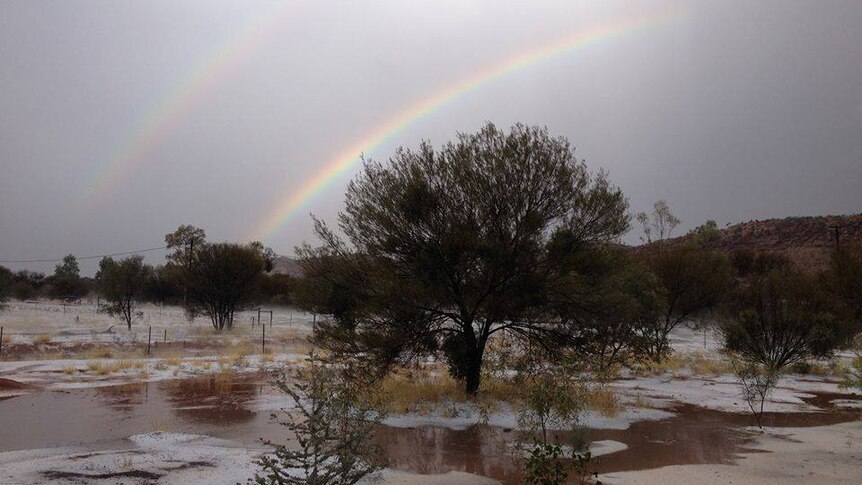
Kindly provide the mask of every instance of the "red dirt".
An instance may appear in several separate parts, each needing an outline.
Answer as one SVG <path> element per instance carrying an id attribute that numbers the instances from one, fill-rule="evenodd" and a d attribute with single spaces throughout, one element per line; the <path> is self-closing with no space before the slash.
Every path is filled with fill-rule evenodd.
<path id="1" fill-rule="evenodd" d="M 4 378 L 0 378 L 0 390 L 16 390 L 27 389 L 29 386 L 20 382 L 9 379 Z"/>

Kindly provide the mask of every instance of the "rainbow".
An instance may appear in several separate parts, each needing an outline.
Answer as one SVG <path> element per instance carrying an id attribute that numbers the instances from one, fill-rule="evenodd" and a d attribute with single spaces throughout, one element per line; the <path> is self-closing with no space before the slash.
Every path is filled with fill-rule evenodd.
<path id="1" fill-rule="evenodd" d="M 596 27 L 569 35 L 534 49 L 527 51 L 468 76 L 409 106 L 337 154 L 297 190 L 288 192 L 253 230 L 253 240 L 267 240 L 312 199 L 345 174 L 361 160 L 362 153 L 372 150 L 424 118 L 492 81 L 511 73 L 525 69 L 551 58 L 607 40 L 679 17 L 683 11 L 677 9 L 661 13 L 629 19 Z"/>
<path id="2" fill-rule="evenodd" d="M 118 148 L 95 173 L 87 191 L 89 204 L 93 205 L 104 199 L 111 192 L 127 184 L 136 168 L 147 161 L 148 151 L 159 143 L 183 118 L 188 113 L 210 96 L 239 66 L 243 61 L 265 44 L 276 34 L 293 12 L 292 2 L 274 2 L 271 7 L 262 9 L 250 17 L 239 30 L 228 36 L 191 67 L 165 92 L 158 97 L 158 101 L 138 119 L 130 133 Z"/>

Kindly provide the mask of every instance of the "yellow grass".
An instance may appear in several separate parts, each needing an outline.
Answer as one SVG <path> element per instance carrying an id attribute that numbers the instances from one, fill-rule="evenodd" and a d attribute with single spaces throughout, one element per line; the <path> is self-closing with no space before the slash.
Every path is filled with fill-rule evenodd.
<path id="1" fill-rule="evenodd" d="M 106 375 L 111 372 L 110 367 L 107 363 L 100 361 L 92 360 L 87 363 L 87 370 L 95 373 L 99 375 Z"/>
<path id="2" fill-rule="evenodd" d="M 135 368 L 139 368 L 139 364 L 135 361 L 122 359 L 120 360 L 109 361 L 99 360 L 90 360 L 87 365 L 87 370 L 100 375 L 106 375 L 128 369 Z"/>
<path id="3" fill-rule="evenodd" d="M 598 388 L 587 393 L 586 402 L 587 409 L 600 413 L 602 416 L 612 418 L 618 415 L 623 409 L 616 395 L 612 390 L 605 388 Z"/>
<path id="4" fill-rule="evenodd" d="M 461 384 L 448 376 L 411 378 L 403 375 L 392 375 L 385 378 L 381 384 L 382 395 L 389 410 L 393 412 L 416 412 L 422 414 L 427 414 L 435 407 L 444 402 L 466 401 L 467 397 Z"/>
<path id="5" fill-rule="evenodd" d="M 2 338 L 2 343 L 3 345 L 7 345 L 11 344 L 11 340 L 12 342 L 11 336 L 7 335 L 4 335 Z"/>
<path id="6" fill-rule="evenodd" d="M 64 374 L 71 375 L 76 374 L 78 371 L 77 367 L 73 365 L 68 365 L 70 366 L 64 366 L 62 370 Z"/>
<path id="7" fill-rule="evenodd" d="M 161 417 L 151 417 L 150 422 L 151 428 L 153 432 L 169 432 L 169 427 L 167 423 L 167 420 Z"/>
<path id="8" fill-rule="evenodd" d="M 88 357 L 91 359 L 101 359 L 112 358 L 113 354 L 111 350 L 107 348 L 101 347 L 97 347 L 89 350 Z"/>
<path id="9" fill-rule="evenodd" d="M 175 367 L 181 364 L 183 361 L 181 358 L 177 357 L 170 357 L 165 359 L 164 358 L 164 363 L 169 366 Z"/>
<path id="10" fill-rule="evenodd" d="M 654 373 L 661 373 L 666 372 L 677 373 L 684 369 L 690 370 L 693 375 L 700 376 L 718 376 L 734 372 L 731 363 L 726 359 L 722 357 L 717 358 L 706 354 L 700 351 L 692 352 L 674 352 L 660 362 L 650 362 L 645 365 L 645 370 Z"/>
<path id="11" fill-rule="evenodd" d="M 47 334 L 37 334 L 33 339 L 33 344 L 37 345 L 41 345 L 50 343 L 51 341 L 51 336 Z"/>
<path id="12" fill-rule="evenodd" d="M 222 369 L 213 377 L 213 381 L 215 384 L 216 390 L 221 393 L 229 392 L 233 384 L 236 380 L 236 373 L 231 369 Z"/>

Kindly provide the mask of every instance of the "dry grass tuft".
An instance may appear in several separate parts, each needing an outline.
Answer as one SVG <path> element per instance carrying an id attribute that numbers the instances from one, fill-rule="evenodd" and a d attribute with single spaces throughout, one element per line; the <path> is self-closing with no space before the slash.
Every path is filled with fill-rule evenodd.
<path id="1" fill-rule="evenodd" d="M 108 364 L 102 361 L 92 360 L 87 363 L 87 370 L 95 373 L 99 375 L 105 375 L 110 374 L 111 368 Z"/>
<path id="2" fill-rule="evenodd" d="M 12 339 L 11 336 L 7 335 L 4 335 L 2 338 L 2 343 L 4 346 L 7 345 L 11 344 Z"/>
<path id="3" fill-rule="evenodd" d="M 112 362 L 111 367 L 114 372 L 133 368 L 135 365 L 135 361 L 123 359 Z"/>
<path id="4" fill-rule="evenodd" d="M 99 375 L 106 375 L 128 369 L 138 368 L 137 361 L 121 359 L 113 361 L 93 360 L 89 361 L 87 365 L 87 370 L 95 373 Z"/>
<path id="5" fill-rule="evenodd" d="M 52 339 L 50 335 L 46 334 L 39 334 L 34 337 L 33 338 L 33 344 L 38 345 L 42 345 L 50 343 Z"/>
<path id="6" fill-rule="evenodd" d="M 642 369 L 648 373 L 677 373 L 684 369 L 688 369 L 693 375 L 700 376 L 712 376 L 714 377 L 733 372 L 732 364 L 726 359 L 712 357 L 700 351 L 692 352 L 675 352 L 660 362 L 650 362 L 644 365 Z"/>
<path id="7" fill-rule="evenodd" d="M 230 392 L 234 382 L 236 381 L 236 372 L 228 368 L 224 368 L 214 375 L 213 379 L 216 389 L 219 393 L 225 393 Z"/>
<path id="8" fill-rule="evenodd" d="M 88 352 L 88 358 L 93 359 L 105 359 L 113 357 L 113 352 L 109 348 L 99 347 L 95 347 Z"/>
<path id="9" fill-rule="evenodd" d="M 602 416 L 610 418 L 616 417 L 624 408 L 619 401 L 616 395 L 612 390 L 605 388 L 598 388 L 587 393 L 586 398 L 586 405 L 587 409 L 600 413 Z"/>
<path id="10" fill-rule="evenodd" d="M 78 369 L 76 366 L 72 365 L 67 365 L 69 366 L 64 366 L 62 370 L 63 373 L 69 375 L 77 374 L 78 373 Z"/>
<path id="11" fill-rule="evenodd" d="M 461 384 L 448 376 L 422 377 L 395 374 L 387 377 L 381 383 L 382 394 L 386 400 L 385 405 L 392 412 L 400 413 L 405 412 L 415 412 L 421 414 L 427 414 L 435 408 L 445 402 L 455 402 L 466 401 L 467 397 Z"/>
<path id="12" fill-rule="evenodd" d="M 161 417 L 151 417 L 150 422 L 151 428 L 153 432 L 168 432 L 169 428 L 167 420 Z"/>
<path id="13" fill-rule="evenodd" d="M 170 357 L 165 359 L 164 358 L 164 363 L 169 366 L 175 367 L 180 365 L 183 361 L 181 358 L 177 357 Z"/>

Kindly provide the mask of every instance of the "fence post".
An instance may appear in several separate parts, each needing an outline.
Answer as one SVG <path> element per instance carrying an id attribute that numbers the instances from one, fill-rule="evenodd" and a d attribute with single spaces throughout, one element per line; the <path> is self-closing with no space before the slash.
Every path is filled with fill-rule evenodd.
<path id="1" fill-rule="evenodd" d="M 273 323 L 273 312 L 271 309 L 270 314 L 270 329 L 272 329 Z"/>
<path id="2" fill-rule="evenodd" d="M 262 331 L 262 354 L 265 354 L 265 325 L 261 325 Z"/>
<path id="3" fill-rule="evenodd" d="M 146 354 L 149 356 L 150 355 L 151 337 L 152 332 L 152 328 L 153 327 L 149 326 L 148 335 L 148 339 L 147 350 Z"/>
<path id="4" fill-rule="evenodd" d="M 167 329 L 164 329 L 164 336 L 163 343 L 166 343 L 167 331 Z"/>
<path id="5" fill-rule="evenodd" d="M 2 356 L 3 340 L 3 335 L 4 327 L 0 327 L 0 356 Z"/>

